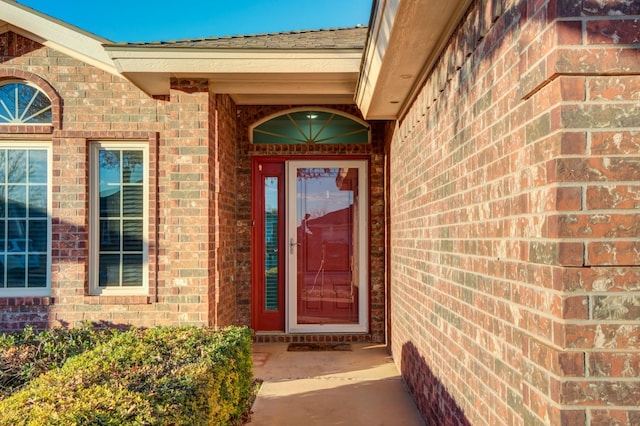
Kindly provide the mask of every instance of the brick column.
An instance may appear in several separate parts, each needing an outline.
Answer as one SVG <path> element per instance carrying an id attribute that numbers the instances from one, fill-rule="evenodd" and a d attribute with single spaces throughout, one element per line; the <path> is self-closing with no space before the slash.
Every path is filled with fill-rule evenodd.
<path id="1" fill-rule="evenodd" d="M 527 142 L 544 161 L 544 184 L 552 191 L 553 213 L 547 213 L 543 235 L 548 241 L 533 246 L 530 255 L 531 261 L 555 265 L 548 294 L 560 303 L 550 306 L 552 340 L 548 342 L 532 338 L 523 346 L 526 372 L 523 394 L 529 410 L 541 421 L 549 418 L 553 424 L 634 424 L 640 421 L 640 386 L 635 378 L 640 374 L 637 338 L 640 333 L 638 284 L 640 276 L 640 216 L 637 209 L 640 204 L 640 138 L 636 130 L 640 113 L 640 55 L 638 42 L 640 5 L 616 1 L 551 1 L 544 4 L 527 3 L 527 21 L 521 34 L 523 81 L 521 92 L 534 113 L 526 128 Z"/>

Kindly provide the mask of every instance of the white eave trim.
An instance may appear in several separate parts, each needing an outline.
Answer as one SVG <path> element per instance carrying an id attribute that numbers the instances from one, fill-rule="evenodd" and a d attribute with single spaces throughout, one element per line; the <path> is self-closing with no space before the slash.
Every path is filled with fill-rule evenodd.
<path id="1" fill-rule="evenodd" d="M 124 73 L 157 71 L 158 72 L 183 73 L 258 73 L 341 72 L 358 72 L 362 53 L 361 51 L 264 51 L 193 50 L 175 51 L 160 51 L 155 49 L 137 50 L 114 50 L 107 47 L 107 52 L 120 71 Z"/>
<path id="2" fill-rule="evenodd" d="M 103 44 L 111 43 L 109 40 L 102 38 L 62 22 L 12 1 L 0 0 L 0 23 L 6 23 L 6 29 L 36 41 L 44 45 L 113 74 L 118 74 L 113 62 L 103 48 Z"/>
<path id="3" fill-rule="evenodd" d="M 369 34 L 355 97 L 356 102 L 366 119 L 397 119 L 412 101 L 416 92 L 428 76 L 443 48 L 470 5 L 471 0 L 452 0 L 443 2 L 439 0 L 375 0 Z"/>
<path id="4" fill-rule="evenodd" d="M 281 78 L 281 84 L 286 85 L 290 79 L 293 83 L 303 84 L 307 81 L 319 82 L 325 79 L 329 82 L 337 80 L 344 85 L 345 76 L 351 76 L 346 80 L 353 80 L 352 92 L 360 69 L 362 51 L 358 49 L 332 50 L 282 50 L 262 49 L 258 50 L 222 49 L 189 49 L 135 48 L 106 46 L 107 51 L 117 68 L 124 76 L 150 95 L 163 95 L 169 93 L 169 77 L 178 77 L 208 78 L 214 82 L 219 80 L 222 85 L 232 86 L 235 82 L 244 83 L 253 80 L 260 81 L 264 76 L 268 76 L 269 83 Z"/>

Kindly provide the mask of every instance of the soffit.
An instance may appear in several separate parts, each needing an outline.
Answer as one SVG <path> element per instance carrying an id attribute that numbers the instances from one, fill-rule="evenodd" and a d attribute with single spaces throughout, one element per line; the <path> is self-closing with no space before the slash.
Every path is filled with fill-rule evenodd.
<path id="1" fill-rule="evenodd" d="M 38 42 L 44 45 L 111 73 L 118 74 L 115 66 L 103 48 L 103 44 L 112 42 L 85 31 L 10 0 L 0 0 L 0 33 L 11 31 Z"/>
<path id="2" fill-rule="evenodd" d="M 353 103 L 354 94 L 367 32 L 366 26 L 349 28 L 306 31 L 148 43 L 122 43 L 107 45 L 105 49 L 123 75 L 147 93 L 154 95 L 169 94 L 170 78 L 204 78 L 210 81 L 215 92 L 230 94 L 238 104 Z"/>
<path id="3" fill-rule="evenodd" d="M 412 101 L 416 90 L 423 83 L 456 26 L 469 6 L 471 0 L 375 0 L 371 20 L 369 37 L 365 51 L 356 94 L 356 102 L 366 119 L 397 119 L 408 103 Z"/>

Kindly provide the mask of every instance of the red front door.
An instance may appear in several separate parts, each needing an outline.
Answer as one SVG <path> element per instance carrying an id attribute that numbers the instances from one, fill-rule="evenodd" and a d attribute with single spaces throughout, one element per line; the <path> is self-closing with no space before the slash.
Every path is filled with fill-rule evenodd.
<path id="1" fill-rule="evenodd" d="M 301 333 L 332 332 L 367 332 L 368 268 L 368 242 L 367 161 L 335 158 L 311 159 L 266 157 L 253 159 L 252 218 L 253 222 L 252 245 L 252 327 L 257 331 Z"/>

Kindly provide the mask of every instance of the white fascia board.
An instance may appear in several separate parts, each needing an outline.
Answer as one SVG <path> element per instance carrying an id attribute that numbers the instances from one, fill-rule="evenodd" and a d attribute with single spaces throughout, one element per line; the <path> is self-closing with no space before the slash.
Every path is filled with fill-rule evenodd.
<path id="1" fill-rule="evenodd" d="M 133 73 L 164 72 L 173 74 L 188 73 L 313 73 L 358 72 L 361 60 L 361 51 L 336 52 L 332 51 L 321 52 L 293 51 L 255 51 L 195 50 L 163 51 L 156 49 L 113 50 L 108 48 L 108 52 L 120 72 L 129 74 Z"/>
<path id="2" fill-rule="evenodd" d="M 254 94 L 258 93 L 263 94 L 301 94 L 318 93 L 348 95 L 353 96 L 354 91 L 357 80 L 357 73 L 341 81 L 333 81 L 318 79 L 302 80 L 304 79 L 288 78 L 284 75 L 281 80 L 263 80 L 258 77 L 253 81 L 228 81 L 213 79 L 213 90 L 218 93 L 241 94 Z"/>
<path id="3" fill-rule="evenodd" d="M 353 105 L 353 94 L 343 95 L 338 95 L 319 93 L 303 94 L 298 95 L 284 94 L 230 94 L 237 105 L 339 105 Z"/>
<path id="4" fill-rule="evenodd" d="M 109 40 L 102 38 L 26 7 L 12 1 L 0 0 L 0 20 L 6 22 L 11 30 L 19 34 L 34 40 L 46 46 L 59 51 L 77 59 L 97 67 L 105 71 L 119 75 L 111 59 L 104 49 L 103 44 L 111 43 Z"/>
<path id="5" fill-rule="evenodd" d="M 420 87 L 428 75 L 450 36 L 470 4 L 470 0 L 452 0 L 448 1 L 432 0 L 376 0 L 372 22 L 355 99 L 364 116 L 368 119 L 397 119 L 413 99 L 416 89 Z"/>

